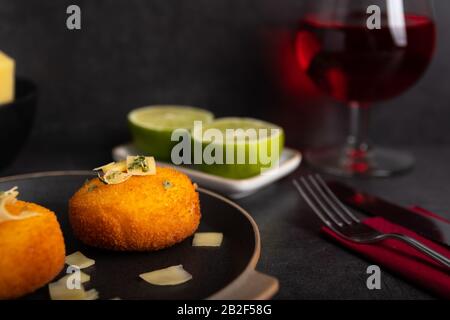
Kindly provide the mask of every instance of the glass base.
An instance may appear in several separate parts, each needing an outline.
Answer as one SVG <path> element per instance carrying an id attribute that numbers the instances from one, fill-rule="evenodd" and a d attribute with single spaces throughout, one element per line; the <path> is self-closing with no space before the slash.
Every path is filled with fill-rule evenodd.
<path id="1" fill-rule="evenodd" d="M 376 148 L 365 151 L 359 151 L 345 146 L 340 148 L 332 148 L 316 150 L 311 150 L 305 153 L 305 160 L 313 167 L 325 173 L 339 176 L 352 177 L 358 176 L 361 177 L 386 177 L 410 170 L 414 164 L 414 159 L 410 154 L 382 148 Z"/>

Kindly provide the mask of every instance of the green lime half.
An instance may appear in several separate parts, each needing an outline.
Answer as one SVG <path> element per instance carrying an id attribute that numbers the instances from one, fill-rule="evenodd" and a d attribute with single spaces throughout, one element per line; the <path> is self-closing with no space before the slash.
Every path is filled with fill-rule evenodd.
<path id="1" fill-rule="evenodd" d="M 278 164 L 284 145 L 284 132 L 282 128 L 274 124 L 259 120 L 250 118 L 221 118 L 203 126 L 202 130 L 193 130 L 193 160 L 200 170 L 216 175 L 234 179 L 240 179 L 252 177 L 260 174 Z M 199 150 L 201 150 L 201 162 L 200 159 L 200 154 Z"/>
<path id="2" fill-rule="evenodd" d="M 202 121 L 203 125 L 212 121 L 214 117 L 211 112 L 201 109 L 187 106 L 167 105 L 154 105 L 135 109 L 128 114 L 128 121 L 135 146 L 147 154 L 153 156 L 158 160 L 170 161 L 171 157 L 171 150 L 178 143 L 175 141 L 171 141 L 172 132 L 177 129 L 183 129 L 192 130 L 195 121 Z"/>

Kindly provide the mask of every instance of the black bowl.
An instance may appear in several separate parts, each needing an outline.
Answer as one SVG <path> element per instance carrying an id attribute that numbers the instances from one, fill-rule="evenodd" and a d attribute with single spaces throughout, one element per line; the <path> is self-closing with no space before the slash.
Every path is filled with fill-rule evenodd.
<path id="1" fill-rule="evenodd" d="M 0 169 L 10 164 L 16 157 L 25 143 L 31 131 L 35 114 L 37 99 L 37 89 L 34 83 L 29 80 L 22 78 L 16 78 L 16 96 L 14 101 L 8 104 L 0 105 L 0 146 L 1 150 L 0 155 Z"/>

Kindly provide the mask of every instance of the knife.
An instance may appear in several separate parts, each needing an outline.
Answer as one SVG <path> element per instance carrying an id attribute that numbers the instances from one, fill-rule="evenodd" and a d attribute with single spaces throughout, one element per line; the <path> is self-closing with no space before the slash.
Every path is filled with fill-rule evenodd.
<path id="1" fill-rule="evenodd" d="M 403 226 L 431 240 L 450 246 L 450 224 L 436 219 L 430 218 L 392 203 L 372 195 L 355 190 L 341 183 L 333 181 L 327 183 L 328 185 L 340 200 L 353 208 L 374 216 L 380 216 L 392 222 Z"/>

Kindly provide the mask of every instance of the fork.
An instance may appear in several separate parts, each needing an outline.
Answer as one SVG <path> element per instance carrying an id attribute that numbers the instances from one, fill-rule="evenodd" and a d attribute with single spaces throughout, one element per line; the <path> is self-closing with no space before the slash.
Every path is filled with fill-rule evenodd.
<path id="1" fill-rule="evenodd" d="M 305 177 L 300 177 L 299 181 L 294 178 L 293 183 L 300 194 L 305 201 L 326 226 L 346 240 L 362 244 L 371 244 L 379 242 L 389 238 L 397 239 L 407 244 L 430 257 L 450 270 L 450 260 L 422 243 L 406 235 L 395 233 L 382 233 L 363 223 L 341 202 L 327 185 L 320 175 L 316 174 Z"/>

